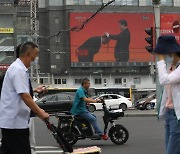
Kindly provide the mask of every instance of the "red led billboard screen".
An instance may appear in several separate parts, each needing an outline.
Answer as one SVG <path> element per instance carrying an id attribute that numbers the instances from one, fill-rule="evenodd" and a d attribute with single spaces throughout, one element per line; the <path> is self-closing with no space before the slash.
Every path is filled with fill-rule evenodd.
<path id="1" fill-rule="evenodd" d="M 154 23 L 154 15 L 151 13 L 107 13 L 103 13 L 99 14 L 86 25 L 81 31 L 77 32 L 70 32 L 71 57 L 71 63 L 86 62 L 100 63 L 103 62 L 149 62 L 153 60 L 153 57 L 144 48 L 148 45 L 144 38 L 148 36 L 147 35 L 144 30 L 149 27 L 153 27 Z M 161 31 L 163 34 L 167 34 L 171 28 L 171 34 L 176 35 L 178 41 L 179 32 L 176 23 L 180 21 L 180 14 L 174 14 L 170 15 L 168 14 L 162 14 L 161 17 Z M 81 23 L 92 15 L 92 13 L 85 12 L 81 13 L 76 13 L 72 12 L 70 15 L 70 27 L 76 26 L 81 24 Z M 110 40 L 105 37 L 105 34 L 109 36 Z M 173 26 L 175 27 L 173 32 Z"/>

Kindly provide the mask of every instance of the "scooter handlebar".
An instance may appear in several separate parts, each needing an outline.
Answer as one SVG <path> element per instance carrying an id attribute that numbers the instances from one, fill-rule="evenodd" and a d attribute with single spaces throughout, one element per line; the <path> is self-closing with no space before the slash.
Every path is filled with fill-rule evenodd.
<path id="1" fill-rule="evenodd" d="M 101 103 L 104 104 L 105 102 L 105 100 L 103 99 L 101 99 Z"/>
<path id="2" fill-rule="evenodd" d="M 51 130 L 52 129 L 52 125 L 49 121 L 49 119 L 45 119 L 44 121 L 48 129 Z"/>
<path id="3" fill-rule="evenodd" d="M 102 98 L 100 99 L 96 102 L 101 103 L 102 103 L 103 107 L 103 109 L 106 108 L 105 100 Z"/>
<path id="4" fill-rule="evenodd" d="M 97 102 L 100 103 L 104 103 L 104 99 L 101 98 L 100 100 L 99 98 Z"/>

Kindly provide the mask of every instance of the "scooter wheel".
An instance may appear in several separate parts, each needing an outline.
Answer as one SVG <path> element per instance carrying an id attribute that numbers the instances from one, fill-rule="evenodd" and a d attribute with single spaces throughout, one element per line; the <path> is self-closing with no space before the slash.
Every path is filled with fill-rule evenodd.
<path id="1" fill-rule="evenodd" d="M 124 126 L 120 125 L 116 125 L 112 127 L 111 127 L 109 131 L 109 136 L 112 142 L 118 145 L 122 145 L 122 144 L 126 143 L 129 137 L 129 133 L 128 131 Z"/>
<path id="2" fill-rule="evenodd" d="M 64 138 L 72 145 L 76 144 L 78 140 L 78 135 L 79 133 L 77 129 L 73 127 L 74 128 L 70 129 L 67 125 L 65 128 L 64 126 L 61 130 L 63 133 Z M 70 131 L 67 132 L 67 130 L 70 130 Z"/>

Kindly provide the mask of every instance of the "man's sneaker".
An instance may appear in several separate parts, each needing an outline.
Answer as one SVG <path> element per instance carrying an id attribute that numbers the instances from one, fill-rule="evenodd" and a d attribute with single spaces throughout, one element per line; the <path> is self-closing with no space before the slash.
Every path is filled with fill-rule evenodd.
<path id="1" fill-rule="evenodd" d="M 108 140 L 108 136 L 106 134 L 102 134 L 104 135 L 101 135 L 101 138 L 104 140 Z"/>
<path id="2" fill-rule="evenodd" d="M 97 134 L 93 134 L 95 135 L 91 136 L 91 139 L 94 140 L 101 140 L 101 136 Z"/>

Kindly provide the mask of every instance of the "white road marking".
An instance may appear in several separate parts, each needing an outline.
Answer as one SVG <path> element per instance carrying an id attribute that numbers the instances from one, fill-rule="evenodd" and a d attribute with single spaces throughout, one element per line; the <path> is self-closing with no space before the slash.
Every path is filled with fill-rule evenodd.
<path id="1" fill-rule="evenodd" d="M 36 146 L 35 149 L 36 149 L 36 153 L 39 154 L 48 154 L 61 153 L 64 151 L 58 149 L 61 149 L 59 147 L 51 146 Z M 0 144 L 1 146 L 1 142 Z M 46 150 L 43 150 L 44 149 Z"/>
<path id="2" fill-rule="evenodd" d="M 62 153 L 64 151 L 59 151 L 61 150 L 57 151 L 36 151 L 37 154 L 49 154 L 58 153 Z"/>
<path id="3" fill-rule="evenodd" d="M 59 147 L 51 146 L 37 146 L 34 148 L 39 149 L 47 149 L 45 148 L 50 149 L 59 149 Z"/>
<path id="4" fill-rule="evenodd" d="M 58 149 L 61 149 L 59 147 L 51 146 L 36 146 L 35 149 L 36 149 L 36 153 L 39 154 L 48 154 L 61 153 L 64 151 Z"/>

